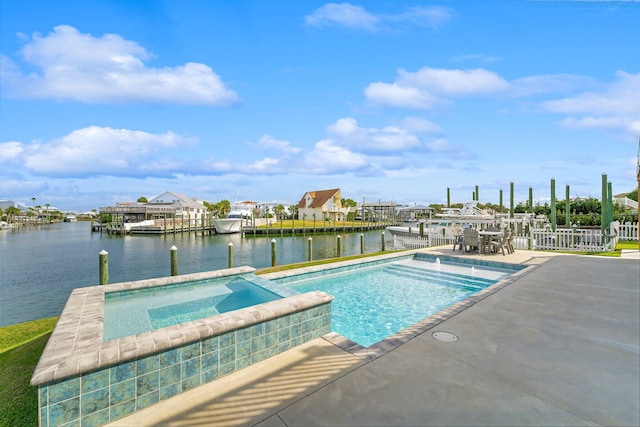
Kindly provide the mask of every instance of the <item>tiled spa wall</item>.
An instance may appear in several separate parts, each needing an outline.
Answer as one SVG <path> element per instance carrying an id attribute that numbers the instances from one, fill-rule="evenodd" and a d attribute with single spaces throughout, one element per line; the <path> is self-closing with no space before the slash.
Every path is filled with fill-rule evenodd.
<path id="1" fill-rule="evenodd" d="M 133 413 L 163 400 L 268 358 L 323 335 L 331 331 L 331 304 L 327 303 L 304 310 L 215 336 L 168 350 L 60 381 L 39 386 L 39 409 L 40 425 L 44 427 L 100 426 Z"/>

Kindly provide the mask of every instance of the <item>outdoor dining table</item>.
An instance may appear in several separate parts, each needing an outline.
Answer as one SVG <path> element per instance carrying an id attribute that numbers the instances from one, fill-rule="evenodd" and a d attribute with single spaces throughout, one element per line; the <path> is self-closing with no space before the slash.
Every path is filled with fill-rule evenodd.
<path id="1" fill-rule="evenodd" d="M 504 234 L 500 231 L 489 231 L 485 230 L 483 231 L 479 231 L 478 234 L 480 238 L 480 242 L 479 253 L 481 254 L 485 253 L 485 246 L 487 249 L 486 253 L 491 253 L 490 243 L 494 239 L 498 238 L 502 238 Z"/>

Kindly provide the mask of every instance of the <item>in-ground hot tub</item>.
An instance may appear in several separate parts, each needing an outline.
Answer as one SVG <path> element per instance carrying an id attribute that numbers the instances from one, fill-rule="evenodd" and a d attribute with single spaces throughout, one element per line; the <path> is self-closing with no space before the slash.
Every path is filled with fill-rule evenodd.
<path id="1" fill-rule="evenodd" d="M 321 336 L 331 331 L 331 296 L 321 292 L 299 294 L 253 275 L 255 269 L 248 267 L 76 289 L 72 292 L 35 370 L 30 383 L 39 388 L 39 417 L 41 426 L 62 426 L 69 425 L 96 426 L 103 425 L 175 395 Z M 151 294 L 169 292 L 180 294 L 180 290 L 216 281 L 231 283 L 241 290 L 234 296 L 232 291 L 220 299 L 210 295 L 182 301 L 171 300 L 173 307 L 160 306 L 135 309 L 136 303 L 129 310 L 150 312 L 157 324 L 128 336 L 126 332 L 105 338 L 105 300 L 143 296 L 143 300 Z M 235 309 L 248 302 L 238 294 L 251 288 L 248 293 L 271 294 L 273 300 Z M 233 309 L 202 318 L 200 312 L 207 316 L 207 304 Z M 182 317 L 185 312 L 195 316 L 188 319 Z"/>

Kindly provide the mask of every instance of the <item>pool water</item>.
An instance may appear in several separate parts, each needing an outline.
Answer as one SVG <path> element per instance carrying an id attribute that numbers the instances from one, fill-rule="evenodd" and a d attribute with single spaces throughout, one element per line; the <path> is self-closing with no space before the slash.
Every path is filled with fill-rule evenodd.
<path id="1" fill-rule="evenodd" d="M 335 296 L 332 306 L 332 330 L 361 345 L 367 347 L 491 285 L 515 271 L 462 264 L 410 259 L 366 268 L 302 279 L 298 281 L 287 280 L 286 285 L 300 292 L 319 290 Z"/>
<path id="2" fill-rule="evenodd" d="M 223 313 L 282 298 L 282 297 L 242 277 L 235 276 L 231 278 L 203 280 L 176 285 L 171 285 L 105 295 L 103 341 L 107 341 L 186 322 L 208 317 Z"/>

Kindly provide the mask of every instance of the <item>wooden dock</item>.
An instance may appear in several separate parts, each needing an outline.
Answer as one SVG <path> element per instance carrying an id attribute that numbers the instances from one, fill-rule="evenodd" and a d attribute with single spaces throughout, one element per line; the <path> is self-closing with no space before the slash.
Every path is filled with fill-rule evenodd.
<path id="1" fill-rule="evenodd" d="M 101 233 L 105 232 L 108 234 L 125 235 L 148 234 L 160 235 L 182 233 L 195 233 L 214 234 L 216 233 L 215 228 L 211 225 L 185 226 L 173 225 L 169 223 L 165 225 L 157 225 L 139 226 L 128 229 L 124 226 L 119 224 L 92 224 L 92 231 Z"/>
<path id="2" fill-rule="evenodd" d="M 254 236 L 259 237 L 293 235 L 333 234 L 338 233 L 347 233 L 371 231 L 379 229 L 383 230 L 391 224 L 371 223 L 351 225 L 335 225 L 319 227 L 281 227 L 276 225 L 269 227 L 242 227 L 242 233 L 246 236 Z"/>

